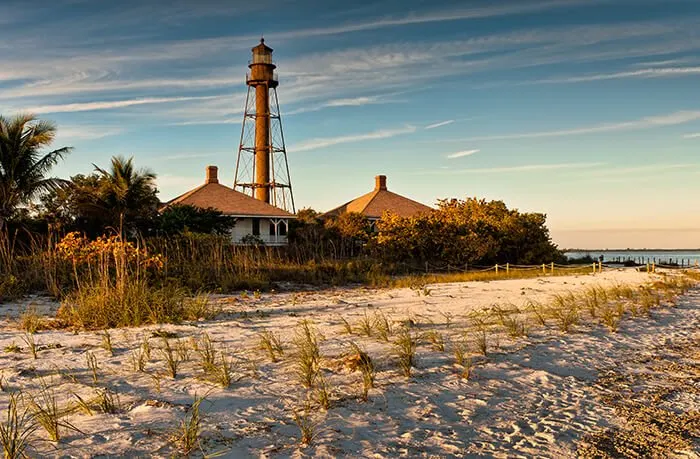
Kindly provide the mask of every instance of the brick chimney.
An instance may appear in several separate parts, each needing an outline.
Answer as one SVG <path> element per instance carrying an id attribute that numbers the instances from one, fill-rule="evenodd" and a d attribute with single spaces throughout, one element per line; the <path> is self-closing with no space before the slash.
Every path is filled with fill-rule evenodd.
<path id="1" fill-rule="evenodd" d="M 206 167 L 206 179 L 205 183 L 208 184 L 215 184 L 219 183 L 218 176 L 218 168 L 219 167 L 210 165 Z"/>
<path id="2" fill-rule="evenodd" d="M 387 190 L 387 186 L 386 183 L 387 177 L 384 175 L 378 175 L 376 176 L 375 177 L 375 191 L 382 190 Z"/>

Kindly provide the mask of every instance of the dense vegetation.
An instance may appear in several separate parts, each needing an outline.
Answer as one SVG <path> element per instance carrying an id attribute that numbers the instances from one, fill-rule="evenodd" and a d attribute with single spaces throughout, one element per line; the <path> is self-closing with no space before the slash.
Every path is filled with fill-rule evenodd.
<path id="1" fill-rule="evenodd" d="M 160 212 L 154 172 L 136 167 L 132 158 L 114 157 L 106 169 L 94 164 L 92 173 L 64 179 L 49 177 L 52 166 L 70 152 L 69 146 L 43 153 L 55 136 L 55 126 L 25 115 L 10 119 L 0 118 L 0 301 L 31 291 L 44 291 L 63 299 L 62 317 L 74 324 L 96 326 L 178 319 L 186 316 L 184 299 L 186 292 L 266 288 L 277 282 L 336 284 L 355 282 L 385 284 L 390 276 L 427 270 L 431 265 L 457 268 L 498 263 L 538 264 L 561 260 L 561 254 L 551 242 L 543 214 L 523 213 L 507 208 L 503 202 L 474 199 L 440 201 L 436 211 L 411 218 L 388 214 L 373 224 L 356 212 L 329 219 L 310 209 L 300 210 L 290 228 L 288 247 L 234 246 L 226 236 L 235 223 L 215 210 L 176 205 Z M 170 302 L 167 313 L 151 307 Z M 89 318 L 97 308 L 112 313 Z"/>

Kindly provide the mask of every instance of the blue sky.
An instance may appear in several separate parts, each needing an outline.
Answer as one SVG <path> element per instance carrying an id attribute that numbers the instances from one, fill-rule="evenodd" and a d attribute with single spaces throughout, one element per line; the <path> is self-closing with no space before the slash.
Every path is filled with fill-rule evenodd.
<path id="1" fill-rule="evenodd" d="M 92 164 L 105 165 L 113 154 L 134 156 L 137 163 L 158 173 L 161 199 L 168 199 L 202 182 L 206 164 L 217 164 L 223 181 L 232 184 L 246 88 L 244 78 L 251 49 L 263 34 L 274 51 L 280 78 L 279 96 L 297 206 L 326 210 L 372 189 L 374 174 L 387 174 L 390 189 L 432 205 L 438 198 L 475 196 L 503 200 L 520 210 L 546 212 L 555 242 L 566 247 L 700 247 L 700 3 L 696 0 L 525 0 L 432 2 L 419 0 L 334 2 L 290 1 L 141 1 L 97 2 L 85 0 L 23 1 L 0 1 L 0 112 L 7 115 L 26 110 L 59 124 L 57 146 L 72 145 L 75 152 L 55 170 L 61 176 L 91 172 Z"/>

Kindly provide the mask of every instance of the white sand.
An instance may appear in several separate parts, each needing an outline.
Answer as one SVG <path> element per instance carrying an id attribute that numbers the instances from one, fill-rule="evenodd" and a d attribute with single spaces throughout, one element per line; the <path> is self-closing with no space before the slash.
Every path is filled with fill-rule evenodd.
<path id="1" fill-rule="evenodd" d="M 578 442 L 588 433 L 622 425 L 612 406 L 601 399 L 609 389 L 595 382 L 605 369 L 624 369 L 629 358 L 660 353 L 666 344 L 685 345 L 700 340 L 700 294 L 692 292 L 674 308 L 654 309 L 651 318 L 627 318 L 616 334 L 587 319 L 571 334 L 561 334 L 552 323 L 545 328 L 533 324 L 529 338 L 510 339 L 503 333 L 490 335 L 491 354 L 487 357 L 473 355 L 475 366 L 470 380 L 461 379 L 448 344 L 471 325 L 468 314 L 496 304 L 522 306 L 527 299 L 545 301 L 557 292 L 575 291 L 586 286 L 618 283 L 642 285 L 655 277 L 626 269 L 592 275 L 433 285 L 427 297 L 410 290 L 340 289 L 311 292 L 215 297 L 225 311 L 218 320 L 190 324 L 111 330 L 116 355 L 110 356 L 100 345 L 102 339 L 99 332 L 41 331 L 35 337 L 44 348 L 34 361 L 13 319 L 29 301 L 1 306 L 0 350 L 13 343 L 22 347 L 22 353 L 0 353 L 0 373 L 9 389 L 37 393 L 43 380 L 55 390 L 62 408 L 75 400 L 72 392 L 88 398 L 94 395 L 92 376 L 85 363 L 88 350 L 98 358 L 99 385 L 118 392 L 123 410 L 117 414 L 71 414 L 64 418 L 83 433 L 64 429 L 60 444 L 37 440 L 34 454 L 43 456 L 90 457 L 98 455 L 171 456 L 177 451 L 168 440 L 196 394 L 208 396 L 203 404 L 204 424 L 202 446 L 206 452 L 225 451 L 225 457 L 269 456 L 370 457 L 575 457 Z M 132 371 L 130 353 L 158 328 L 177 333 L 180 338 L 199 337 L 204 331 L 236 357 L 238 381 L 225 390 L 203 380 L 194 350 L 175 380 L 165 375 L 165 361 L 156 348 L 143 374 Z M 313 410 L 318 438 L 305 449 L 298 446 L 299 431 L 292 418 L 293 409 L 302 407 L 307 396 L 291 367 L 291 340 L 298 320 L 311 319 L 325 338 L 321 345 L 324 374 L 333 389 L 333 405 L 329 411 Z M 417 368 L 409 381 L 399 373 L 391 345 L 376 338 L 345 335 L 340 315 L 353 324 L 378 309 L 396 322 L 412 318 L 418 331 L 438 330 L 446 337 L 448 352 L 435 351 L 427 342 L 418 346 Z M 377 366 L 376 388 L 370 391 L 368 402 L 359 401 L 361 375 L 344 367 L 342 359 L 353 340 L 365 348 Z M 258 347 L 257 333 L 265 329 L 278 333 L 286 347 L 285 359 L 273 364 Z M 683 410 L 700 410 L 700 396 L 683 394 Z M 42 311 L 49 313 L 58 305 L 35 298 Z M 5 412 L 9 394 L 0 392 L 0 411 Z M 152 347 L 161 347 L 161 339 L 152 338 Z M 45 440 L 45 433 L 39 429 L 34 437 Z M 155 383 L 155 374 L 161 374 L 159 391 Z"/>

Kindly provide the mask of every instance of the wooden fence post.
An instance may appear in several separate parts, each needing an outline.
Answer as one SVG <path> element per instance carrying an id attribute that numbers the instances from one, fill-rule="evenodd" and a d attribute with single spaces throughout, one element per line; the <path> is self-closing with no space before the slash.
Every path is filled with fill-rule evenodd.
<path id="1" fill-rule="evenodd" d="M 552 262 L 551 265 L 551 272 L 554 273 L 554 262 Z"/>
<path id="2" fill-rule="evenodd" d="M 593 274 L 597 273 L 596 272 L 596 264 L 597 263 L 593 262 Z"/>
<path id="3" fill-rule="evenodd" d="M 508 275 L 510 270 L 509 267 L 509 263 L 506 263 L 506 272 Z"/>
<path id="4" fill-rule="evenodd" d="M 497 263 L 495 266 L 495 272 L 498 273 L 499 271 L 499 266 Z"/>
<path id="5" fill-rule="evenodd" d="M 544 264 L 542 264 L 542 270 L 543 274 L 546 274 L 546 265 Z"/>

